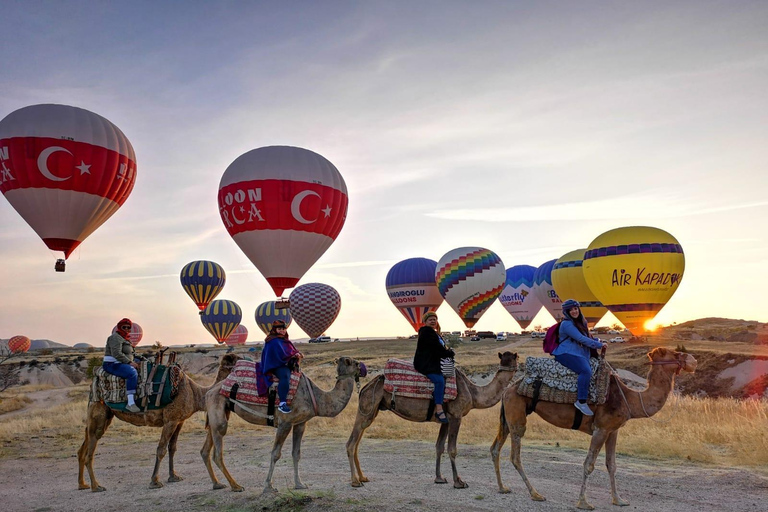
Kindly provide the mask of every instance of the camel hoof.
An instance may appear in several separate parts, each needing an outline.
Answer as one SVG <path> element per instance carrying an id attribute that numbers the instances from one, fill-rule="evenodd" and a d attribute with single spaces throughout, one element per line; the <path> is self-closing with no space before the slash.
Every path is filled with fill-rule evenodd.
<path id="1" fill-rule="evenodd" d="M 263 491 L 262 494 L 274 494 L 278 492 L 276 488 L 272 486 L 266 486 Z"/>
<path id="2" fill-rule="evenodd" d="M 244 487 L 239 485 L 235 485 L 237 486 L 232 486 L 232 492 L 242 492 L 244 491 Z"/>
<path id="3" fill-rule="evenodd" d="M 596 508 L 590 504 L 586 501 L 586 499 L 581 498 L 576 505 L 577 509 L 587 510 L 593 510 Z"/>
<path id="4" fill-rule="evenodd" d="M 82 483 L 83 484 L 78 484 L 78 490 L 83 490 L 92 488 L 90 486 L 90 485 Z"/>
<path id="5" fill-rule="evenodd" d="M 178 482 L 183 481 L 183 478 L 181 476 L 177 475 L 173 475 L 168 478 L 167 482 L 171 483 L 174 482 Z"/>
<path id="6" fill-rule="evenodd" d="M 359 488 L 364 486 L 362 482 L 360 481 L 352 481 L 351 484 L 351 486 L 355 488 Z"/>
<path id="7" fill-rule="evenodd" d="M 361 476 L 359 480 L 361 482 L 370 482 L 370 480 L 369 478 L 365 476 Z"/>
<path id="8" fill-rule="evenodd" d="M 447 482 L 447 480 L 443 477 L 436 477 L 434 481 L 435 484 L 446 484 Z"/>
<path id="9" fill-rule="evenodd" d="M 300 490 L 307 489 L 310 488 L 306 485 L 302 483 L 300 483 L 295 486 L 295 489 Z"/>
<path id="10" fill-rule="evenodd" d="M 218 482 L 213 484 L 213 488 L 214 490 L 218 490 L 226 488 L 226 485 Z"/>
<path id="11" fill-rule="evenodd" d="M 470 487 L 468 485 L 468 484 L 461 480 L 457 480 L 459 481 L 455 481 L 453 487 L 456 489 L 462 489 Z"/>
<path id="12" fill-rule="evenodd" d="M 612 504 L 616 506 L 628 506 L 631 504 L 630 503 L 620 498 L 621 497 L 617 497 L 612 500 Z"/>
<path id="13" fill-rule="evenodd" d="M 164 483 L 163 485 L 160 481 L 154 481 L 150 483 L 149 488 L 154 489 L 158 489 L 164 487 Z"/>
<path id="14" fill-rule="evenodd" d="M 92 492 L 102 492 L 106 491 L 106 488 L 102 486 L 99 485 L 98 487 L 92 488 Z"/>
<path id="15" fill-rule="evenodd" d="M 539 501 L 541 502 L 546 501 L 546 498 L 537 492 L 533 491 L 535 492 L 531 493 L 531 499 L 534 501 Z"/>
<path id="16" fill-rule="evenodd" d="M 502 494 L 507 494 L 511 493 L 511 490 L 509 488 L 505 487 L 500 487 L 498 492 Z"/>

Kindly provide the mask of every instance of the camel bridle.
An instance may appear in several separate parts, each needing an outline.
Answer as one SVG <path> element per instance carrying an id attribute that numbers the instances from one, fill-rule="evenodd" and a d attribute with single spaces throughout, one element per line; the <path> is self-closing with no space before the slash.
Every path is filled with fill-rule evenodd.
<path id="1" fill-rule="evenodd" d="M 677 352 L 676 355 L 675 360 L 655 361 L 651 361 L 644 364 L 649 365 L 669 365 L 673 364 L 677 365 L 677 369 L 675 371 L 675 376 L 678 376 L 685 365 L 685 361 L 684 360 L 687 354 L 683 352 Z"/>

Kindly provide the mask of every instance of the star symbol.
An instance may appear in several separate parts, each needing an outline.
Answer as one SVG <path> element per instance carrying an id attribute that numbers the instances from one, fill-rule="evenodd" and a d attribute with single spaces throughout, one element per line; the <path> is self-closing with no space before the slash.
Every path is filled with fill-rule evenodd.
<path id="1" fill-rule="evenodd" d="M 330 217 L 332 209 L 331 209 L 330 205 L 327 205 L 326 208 L 321 210 L 324 214 L 326 219 L 327 218 Z"/>
<path id="2" fill-rule="evenodd" d="M 240 213 L 245 213 L 245 209 L 242 205 L 240 208 Z"/>
<path id="3" fill-rule="evenodd" d="M 89 174 L 90 176 L 90 169 L 91 165 L 90 164 L 86 165 L 81 159 L 81 163 L 80 165 L 75 167 L 76 169 L 80 170 L 80 175 Z"/>

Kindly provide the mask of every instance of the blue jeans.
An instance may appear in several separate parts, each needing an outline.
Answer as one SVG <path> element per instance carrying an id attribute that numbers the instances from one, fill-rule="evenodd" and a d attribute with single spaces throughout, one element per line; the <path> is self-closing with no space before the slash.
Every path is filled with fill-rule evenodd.
<path id="1" fill-rule="evenodd" d="M 126 390 L 128 394 L 135 394 L 137 388 L 138 374 L 137 370 L 128 364 L 116 362 L 103 362 L 103 369 L 109 373 L 126 379 Z"/>
<path id="2" fill-rule="evenodd" d="M 441 374 L 427 374 L 426 376 L 434 385 L 434 390 L 433 394 L 435 403 L 437 405 L 442 405 L 444 396 L 445 388 L 445 377 Z"/>
<path id="3" fill-rule="evenodd" d="M 271 370 L 272 374 L 279 379 L 278 386 L 278 390 L 277 390 L 280 403 L 281 402 L 286 402 L 289 390 L 290 384 L 291 373 L 290 369 L 286 366 L 282 366 Z"/>
<path id="4" fill-rule="evenodd" d="M 589 362 L 586 358 L 570 354 L 555 355 L 556 361 L 578 374 L 577 387 L 577 399 L 580 401 L 586 401 L 588 397 L 591 378 L 591 369 Z"/>

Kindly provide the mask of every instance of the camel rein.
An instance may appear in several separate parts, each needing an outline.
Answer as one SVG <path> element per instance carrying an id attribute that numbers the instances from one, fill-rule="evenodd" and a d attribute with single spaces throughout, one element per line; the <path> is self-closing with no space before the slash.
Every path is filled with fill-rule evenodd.
<path id="1" fill-rule="evenodd" d="M 610 369 L 612 375 L 616 381 L 619 391 L 624 403 L 626 406 L 631 418 L 632 416 L 632 411 L 621 385 L 620 378 L 614 368 L 606 361 L 605 363 Z M 680 409 L 678 406 L 668 420 L 657 420 L 650 415 L 645 408 L 641 392 L 638 392 L 638 396 L 640 401 L 641 407 L 646 417 L 657 423 L 666 424 L 670 422 L 676 416 Z M 667 362 L 660 362 L 655 364 L 679 364 L 676 374 L 678 374 L 683 365 L 670 361 Z M 653 364 L 653 363 L 645 363 L 647 364 Z"/>

